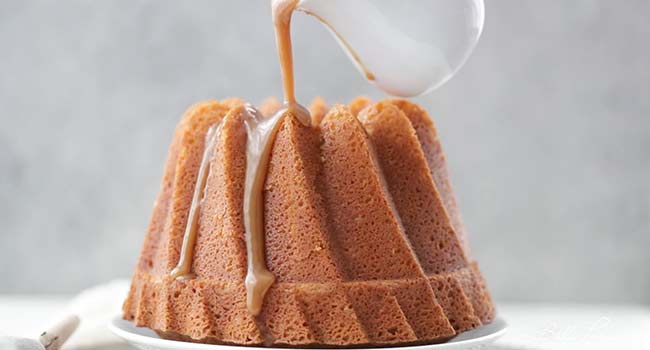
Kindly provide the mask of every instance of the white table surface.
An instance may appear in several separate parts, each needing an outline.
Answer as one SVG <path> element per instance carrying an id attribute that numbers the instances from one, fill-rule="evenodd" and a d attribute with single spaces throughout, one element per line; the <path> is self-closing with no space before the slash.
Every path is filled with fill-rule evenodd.
<path id="1" fill-rule="evenodd" d="M 510 325 L 509 332 L 490 349 L 503 350 L 566 349 L 603 349 L 650 350 L 650 309 L 646 306 L 624 305 L 600 305 L 499 303 L 497 307 L 499 313 Z M 37 336 L 48 323 L 64 309 L 69 297 L 65 296 L 18 296 L 0 295 L 0 335 Z M 125 345 L 118 342 L 111 345 L 101 347 L 101 349 L 130 349 Z"/>

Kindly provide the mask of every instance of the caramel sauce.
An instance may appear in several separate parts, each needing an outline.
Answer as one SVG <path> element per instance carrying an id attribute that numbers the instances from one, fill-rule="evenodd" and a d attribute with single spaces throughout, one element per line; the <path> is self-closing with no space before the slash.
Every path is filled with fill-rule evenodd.
<path id="1" fill-rule="evenodd" d="M 198 171 L 197 178 L 183 238 L 179 261 L 177 265 L 171 272 L 172 277 L 178 279 L 187 279 L 195 277 L 191 272 L 194 249 L 199 226 L 200 209 L 209 173 L 210 161 L 214 154 L 214 149 L 219 136 L 221 132 L 222 123 L 221 122 L 211 127 L 208 131 L 205 142 L 205 147 L 201 163 Z"/>
<path id="2" fill-rule="evenodd" d="M 247 254 L 247 274 L 245 280 L 247 295 L 246 301 L 248 310 L 253 316 L 260 313 L 262 307 L 264 296 L 275 280 L 274 275 L 267 269 L 265 258 L 264 211 L 264 185 L 266 178 L 272 145 L 283 115 L 279 112 L 265 120 L 258 111 L 248 105 L 245 121 L 248 136 L 247 143 L 247 164 L 244 194 L 244 215 L 245 235 Z"/>
<path id="3" fill-rule="evenodd" d="M 294 87 L 294 81 L 293 62 L 291 36 L 291 21 L 292 15 L 299 1 L 300 0 L 272 0 L 272 14 L 276 40 L 282 75 L 285 103 L 292 104 L 296 103 Z"/>
<path id="4" fill-rule="evenodd" d="M 309 119 L 309 113 L 305 110 L 296 110 L 297 103 L 293 108 L 285 107 L 269 118 L 264 118 L 256 109 L 249 105 L 246 106 L 246 114 L 244 119 L 248 134 L 247 153 L 247 164 L 244 195 L 244 222 L 246 232 L 245 236 L 247 252 L 247 262 L 248 266 L 245 282 L 247 293 L 247 308 L 252 315 L 258 315 L 261 310 L 265 294 L 276 279 L 266 266 L 265 255 L 264 208 L 264 185 L 266 180 L 272 147 L 278 131 L 284 118 L 294 115 L 307 116 Z"/>
<path id="5" fill-rule="evenodd" d="M 247 106 L 247 115 L 245 119 L 248 134 L 247 153 L 247 166 L 244 199 L 244 219 L 246 231 L 246 239 L 248 270 L 245 281 L 247 293 L 247 309 L 253 315 L 258 315 L 261 311 L 265 294 L 276 279 L 266 266 L 264 243 L 265 238 L 264 229 L 264 189 L 272 147 L 278 130 L 285 117 L 292 116 L 308 127 L 312 121 L 308 111 L 296 102 L 294 84 L 293 63 L 291 39 L 291 17 L 299 0 L 274 0 L 272 4 L 272 15 L 282 75 L 285 104 L 276 114 L 269 118 L 265 118 L 255 109 L 251 106 Z"/>
<path id="6" fill-rule="evenodd" d="M 283 107 L 271 117 L 266 118 L 251 105 L 244 105 L 243 119 L 247 130 L 247 164 L 245 181 L 243 210 L 247 256 L 247 274 L 245 280 L 247 295 L 246 304 L 250 314 L 257 315 L 261 312 L 265 294 L 275 281 L 275 276 L 267 269 L 265 257 L 264 212 L 264 185 L 266 180 L 272 147 L 279 128 L 286 117 L 293 117 L 306 126 L 311 126 L 311 118 L 308 110 L 296 102 L 294 86 L 292 49 L 290 28 L 291 18 L 299 0 L 274 0 L 272 4 L 272 13 L 281 68 L 285 103 Z M 210 128 L 206 137 L 206 145 L 198 173 L 185 231 L 178 264 L 171 272 L 171 277 L 177 279 L 195 278 L 191 271 L 195 243 L 198 234 L 200 210 L 209 172 L 209 164 L 214 155 L 216 143 L 219 137 L 222 123 L 221 122 Z"/>

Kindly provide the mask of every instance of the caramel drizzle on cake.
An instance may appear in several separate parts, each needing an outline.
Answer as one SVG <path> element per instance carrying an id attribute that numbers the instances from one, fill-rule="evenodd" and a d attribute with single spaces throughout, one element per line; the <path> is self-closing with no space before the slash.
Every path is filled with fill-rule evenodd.
<path id="1" fill-rule="evenodd" d="M 245 121 L 248 133 L 247 154 L 247 165 L 244 198 L 244 219 L 246 231 L 247 260 L 248 266 L 245 282 L 247 291 L 247 309 L 253 315 L 258 315 L 262 308 L 264 296 L 276 279 L 268 269 L 265 261 L 264 236 L 264 215 L 263 190 L 267 175 L 268 165 L 272 148 L 278 128 L 285 117 L 292 116 L 306 126 L 311 126 L 311 118 L 309 112 L 296 102 L 293 72 L 293 62 L 290 27 L 292 14 L 298 4 L 298 0 L 278 0 L 273 2 L 272 13 L 281 68 L 285 103 L 284 107 L 273 116 L 267 119 L 263 118 L 260 113 L 251 106 L 247 106 L 247 117 Z"/>
<path id="2" fill-rule="evenodd" d="M 208 129 L 206 137 L 206 145 L 199 169 L 189 212 L 182 243 L 179 261 L 177 265 L 171 272 L 172 277 L 178 279 L 188 279 L 194 277 L 191 270 L 193 259 L 193 253 L 197 235 L 200 209 L 209 172 L 209 163 L 214 153 L 214 148 L 220 134 L 222 123 L 220 122 Z"/>
<path id="3" fill-rule="evenodd" d="M 247 132 L 247 163 L 244 196 L 244 218 L 247 255 L 247 273 L 245 281 L 247 293 L 247 309 L 253 315 L 258 315 L 261 311 L 265 295 L 276 279 L 266 266 L 264 240 L 264 198 L 263 194 L 271 151 L 278 129 L 285 117 L 292 116 L 306 126 L 311 126 L 311 117 L 308 110 L 296 102 L 293 73 L 293 63 L 290 27 L 292 14 L 299 0 L 278 0 L 273 2 L 272 13 L 281 68 L 285 101 L 284 106 L 271 117 L 266 118 L 250 104 L 246 104 L 243 117 Z M 209 173 L 209 162 L 213 155 L 222 122 L 221 121 L 209 129 L 206 139 L 206 146 L 198 173 L 183 239 L 178 265 L 171 272 L 171 277 L 178 279 L 194 278 L 191 271 L 194 247 L 198 231 L 198 223 L 202 200 Z"/>
<path id="4" fill-rule="evenodd" d="M 269 118 L 264 118 L 261 113 L 251 106 L 247 105 L 244 121 L 247 129 L 247 164 L 244 195 L 244 218 L 248 268 L 245 283 L 247 291 L 247 309 L 253 315 L 258 315 L 262 308 L 264 296 L 276 279 L 268 269 L 265 262 L 264 205 L 264 186 L 267 176 L 272 146 L 283 119 L 296 113 L 296 108 L 283 108 Z M 309 116 L 305 109 L 299 114 Z"/>

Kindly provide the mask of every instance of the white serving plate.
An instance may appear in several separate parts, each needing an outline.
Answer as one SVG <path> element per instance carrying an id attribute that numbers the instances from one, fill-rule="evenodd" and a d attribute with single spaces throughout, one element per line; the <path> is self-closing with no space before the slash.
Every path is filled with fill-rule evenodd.
<path id="1" fill-rule="evenodd" d="M 203 344 L 162 339 L 155 332 L 150 329 L 142 327 L 135 327 L 131 322 L 124 320 L 119 316 L 115 316 L 109 324 L 109 329 L 114 333 L 124 339 L 132 345 L 140 349 L 147 350 L 269 350 L 269 348 L 226 345 Z M 444 343 L 427 345 L 396 347 L 391 347 L 390 350 L 472 350 L 485 349 L 498 338 L 505 334 L 507 330 L 507 323 L 501 318 L 497 317 L 492 323 L 461 334 Z M 367 350 L 375 350 L 378 348 L 370 348 Z M 284 347 L 283 350 L 291 350 Z"/>

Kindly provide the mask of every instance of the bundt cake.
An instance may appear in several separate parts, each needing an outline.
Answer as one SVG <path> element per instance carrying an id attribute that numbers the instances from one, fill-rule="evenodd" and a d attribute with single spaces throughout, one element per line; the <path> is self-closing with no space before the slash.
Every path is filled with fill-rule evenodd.
<path id="1" fill-rule="evenodd" d="M 357 347 L 436 343 L 491 321 L 496 313 L 476 263 L 470 258 L 463 228 L 447 172 L 446 161 L 432 121 L 421 107 L 403 100 L 386 100 L 375 103 L 360 97 L 348 105 L 327 106 L 319 98 L 309 107 L 311 121 L 302 121 L 294 113 L 278 111 L 280 104 L 271 99 L 258 108 L 264 119 L 284 113 L 270 142 L 267 168 L 263 169 L 261 206 L 262 260 L 270 277 L 257 308 L 253 305 L 247 278 L 250 265 L 246 196 L 248 125 L 251 107 L 239 99 L 204 102 L 191 107 L 178 125 L 170 149 L 159 194 L 123 310 L 125 319 L 152 329 L 164 338 L 204 343 L 304 347 Z"/>

